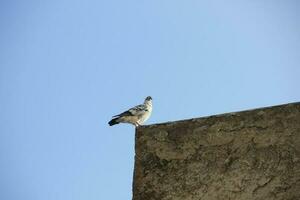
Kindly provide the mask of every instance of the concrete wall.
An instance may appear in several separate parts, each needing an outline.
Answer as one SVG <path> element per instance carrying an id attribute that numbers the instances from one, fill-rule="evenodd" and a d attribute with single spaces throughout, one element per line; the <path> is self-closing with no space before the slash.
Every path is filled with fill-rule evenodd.
<path id="1" fill-rule="evenodd" d="M 136 132 L 136 150 L 133 189 L 133 200 L 139 200 L 247 200 L 267 200 L 271 199 L 290 200 L 300 200 L 300 103 L 285 105 L 201 118 L 140 127 Z"/>

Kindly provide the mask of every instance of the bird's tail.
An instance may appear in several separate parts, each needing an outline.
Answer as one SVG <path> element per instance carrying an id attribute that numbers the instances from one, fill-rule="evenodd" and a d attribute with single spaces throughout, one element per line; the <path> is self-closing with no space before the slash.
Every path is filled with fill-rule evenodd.
<path id="1" fill-rule="evenodd" d="M 119 123 L 117 120 L 120 118 L 115 118 L 111 120 L 107 123 L 111 126 L 112 126 L 116 124 L 120 124 Z"/>

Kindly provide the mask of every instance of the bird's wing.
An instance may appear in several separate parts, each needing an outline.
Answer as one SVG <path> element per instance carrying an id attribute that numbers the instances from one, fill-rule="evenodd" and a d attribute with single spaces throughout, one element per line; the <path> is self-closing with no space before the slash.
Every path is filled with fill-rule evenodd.
<path id="1" fill-rule="evenodd" d="M 144 114 L 147 110 L 147 107 L 143 104 L 136 106 L 118 115 L 112 116 L 115 117 L 130 116 L 136 116 Z"/>

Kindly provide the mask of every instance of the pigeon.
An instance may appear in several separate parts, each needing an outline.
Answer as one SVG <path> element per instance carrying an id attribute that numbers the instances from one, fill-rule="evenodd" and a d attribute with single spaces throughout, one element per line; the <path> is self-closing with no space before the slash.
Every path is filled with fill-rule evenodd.
<path id="1" fill-rule="evenodd" d="M 121 123 L 128 123 L 133 125 L 136 127 L 137 127 L 143 124 L 150 116 L 152 112 L 152 98 L 153 97 L 149 96 L 147 97 L 146 97 L 143 104 L 139 105 L 136 106 L 120 114 L 114 116 L 112 117 L 114 118 L 107 123 L 111 126 Z"/>

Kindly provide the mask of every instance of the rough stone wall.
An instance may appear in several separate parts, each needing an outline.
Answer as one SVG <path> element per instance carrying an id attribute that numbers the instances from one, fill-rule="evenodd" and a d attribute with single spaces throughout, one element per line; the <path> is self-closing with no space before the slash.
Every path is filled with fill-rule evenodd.
<path id="1" fill-rule="evenodd" d="M 265 200 L 300 200 L 300 103 L 294 103 L 285 105 L 201 118 L 140 127 L 136 132 L 136 151 L 133 190 L 133 200 Z"/>

